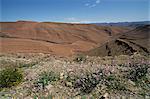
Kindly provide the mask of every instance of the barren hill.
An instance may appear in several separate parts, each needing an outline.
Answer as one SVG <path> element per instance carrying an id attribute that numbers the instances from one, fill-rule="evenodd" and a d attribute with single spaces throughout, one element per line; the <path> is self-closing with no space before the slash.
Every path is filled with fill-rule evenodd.
<path id="1" fill-rule="evenodd" d="M 18 21 L 16 22 L 0 22 L 0 27 L 1 47 L 0 45 L 1 52 L 8 53 L 16 53 L 20 52 L 21 53 L 49 53 L 61 55 L 71 55 L 77 52 L 83 51 L 87 51 L 94 48 L 98 45 L 100 45 L 107 41 L 111 39 L 116 35 L 120 33 L 123 33 L 129 30 L 129 29 L 121 27 L 102 26 L 98 26 L 89 24 L 74 24 L 64 23 L 44 22 L 40 22 L 22 21 Z"/>
<path id="2" fill-rule="evenodd" d="M 91 50 L 85 53 L 92 56 L 112 56 L 124 54 L 131 55 L 136 52 L 137 52 L 141 53 L 145 55 L 149 55 L 150 51 L 150 47 L 149 43 L 150 37 L 150 25 L 144 25 L 146 26 L 141 26 L 136 28 L 133 30 L 126 33 L 121 34 L 120 36 L 111 40 L 107 42 L 102 46 L 100 46 L 97 48 Z"/>

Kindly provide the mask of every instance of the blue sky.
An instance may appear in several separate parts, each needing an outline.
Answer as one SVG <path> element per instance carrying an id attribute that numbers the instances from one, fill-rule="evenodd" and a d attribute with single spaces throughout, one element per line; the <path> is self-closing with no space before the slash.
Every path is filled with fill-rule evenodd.
<path id="1" fill-rule="evenodd" d="M 149 15 L 150 17 L 149 10 L 150 10 L 149 5 L 149 0 L 0 0 L 1 2 L 1 8 L 0 6 L 1 16 L 0 21 L 13 21 L 22 20 L 43 21 L 62 22 L 70 22 L 79 23 L 98 22 L 111 22 L 138 21 L 144 21 L 149 20 Z"/>

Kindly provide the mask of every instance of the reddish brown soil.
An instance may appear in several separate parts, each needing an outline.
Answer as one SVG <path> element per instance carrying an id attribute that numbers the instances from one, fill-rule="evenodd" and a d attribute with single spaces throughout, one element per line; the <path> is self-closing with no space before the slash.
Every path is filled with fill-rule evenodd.
<path id="1" fill-rule="evenodd" d="M 1 22 L 0 25 L 0 30 L 1 28 L 0 34 L 1 40 L 0 45 L 0 51 L 3 53 L 47 53 L 66 56 L 74 54 L 78 52 L 85 51 L 87 51 L 96 47 L 102 44 L 107 41 L 112 39 L 115 35 L 128 31 L 128 29 L 127 28 L 115 27 L 111 27 L 99 26 L 88 24 L 72 24 L 62 23 L 42 22 L 33 22 L 23 21 L 19 21 L 17 22 Z"/>
<path id="2" fill-rule="evenodd" d="M 138 53 L 146 55 L 150 55 L 150 42 L 149 44 L 150 38 L 150 25 L 146 25 L 144 26 L 140 26 L 128 32 L 122 34 L 115 38 L 96 48 L 86 52 L 87 55 L 96 56 L 113 56 L 125 54 L 126 55 L 131 55 L 135 53 Z"/>

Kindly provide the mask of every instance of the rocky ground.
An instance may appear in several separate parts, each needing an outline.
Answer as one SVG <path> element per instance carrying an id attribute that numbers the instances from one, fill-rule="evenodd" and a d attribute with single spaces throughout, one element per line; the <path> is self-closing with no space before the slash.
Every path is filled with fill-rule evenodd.
<path id="1" fill-rule="evenodd" d="M 135 54 L 131 56 L 122 55 L 114 57 L 92 57 L 79 55 L 65 58 L 63 57 L 52 56 L 47 54 L 0 54 L 0 65 L 1 71 L 9 67 L 18 68 L 23 72 L 23 81 L 19 85 L 8 88 L 1 88 L 0 95 L 1 99 L 10 99 L 14 98 L 21 99 L 150 99 L 150 68 L 149 57 L 146 57 L 139 54 Z"/>

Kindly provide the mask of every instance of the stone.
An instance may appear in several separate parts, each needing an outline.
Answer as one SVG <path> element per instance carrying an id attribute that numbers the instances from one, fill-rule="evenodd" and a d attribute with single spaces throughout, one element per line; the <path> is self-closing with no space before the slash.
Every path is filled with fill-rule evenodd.
<path id="1" fill-rule="evenodd" d="M 53 85 L 49 84 L 50 85 L 46 86 L 46 90 L 47 88 L 49 90 L 53 88 Z"/>
<path id="2" fill-rule="evenodd" d="M 129 83 L 135 86 L 136 85 L 133 81 L 129 80 Z"/>
<path id="3" fill-rule="evenodd" d="M 72 83 L 70 82 L 66 82 L 66 86 L 69 87 L 73 86 L 72 85 Z"/>
<path id="4" fill-rule="evenodd" d="M 64 77 L 64 73 L 60 73 L 60 79 L 63 79 Z"/>
<path id="5" fill-rule="evenodd" d="M 109 94 L 107 93 L 106 93 L 102 96 L 106 99 L 108 99 Z"/>

